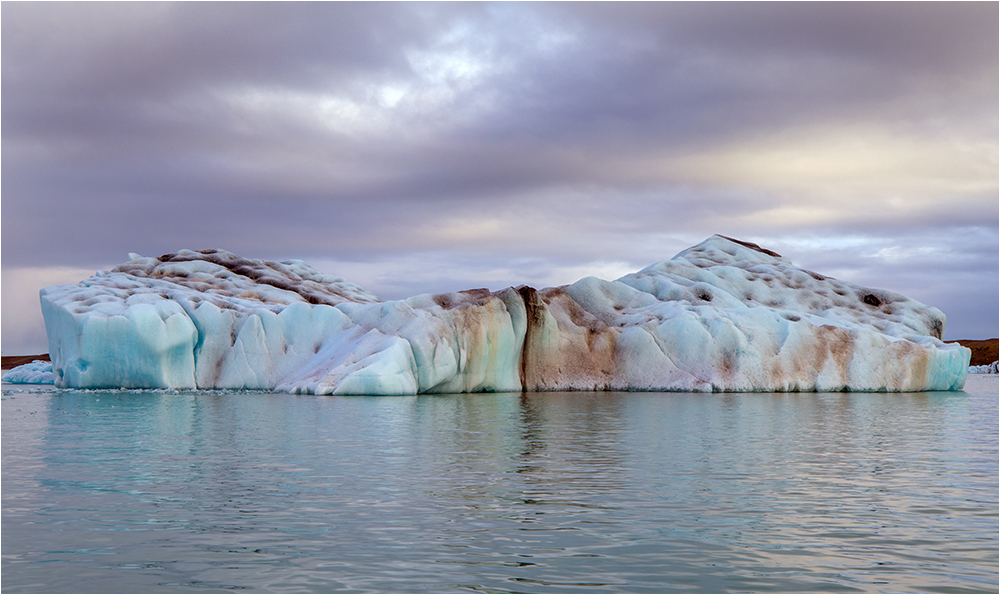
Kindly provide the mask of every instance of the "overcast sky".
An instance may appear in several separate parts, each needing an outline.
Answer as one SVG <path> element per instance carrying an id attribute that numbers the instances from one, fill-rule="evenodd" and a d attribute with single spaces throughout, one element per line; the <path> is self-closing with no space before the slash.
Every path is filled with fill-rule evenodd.
<path id="1" fill-rule="evenodd" d="M 390 300 L 415 294 L 528 283 L 540 287 L 569 283 L 588 274 L 611 279 L 655 263 L 716 233 L 760 243 L 812 271 L 898 292 L 940 308 L 949 316 L 945 339 L 998 337 L 998 36 L 998 3 L 583 3 L 528 4 L 456 3 L 2 3 L 2 352 L 8 354 L 47 352 L 37 295 L 43 285 L 73 282 L 126 261 L 129 251 L 153 256 L 182 249 L 223 248 L 254 259 L 302 259 L 325 272 L 340 275 Z"/>

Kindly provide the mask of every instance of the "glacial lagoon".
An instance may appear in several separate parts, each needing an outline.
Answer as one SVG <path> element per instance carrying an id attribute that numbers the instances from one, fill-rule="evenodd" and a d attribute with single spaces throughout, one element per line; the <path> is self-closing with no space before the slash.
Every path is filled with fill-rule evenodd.
<path id="1" fill-rule="evenodd" d="M 260 393 L 156 391 L 74 391 L 4 385 L 2 401 L 2 583 L 4 592 L 804 592 L 997 592 L 998 586 L 998 376 L 970 375 L 964 392 L 876 393 L 649 393 L 585 392 L 434 395 L 407 397 L 336 397 Z"/>

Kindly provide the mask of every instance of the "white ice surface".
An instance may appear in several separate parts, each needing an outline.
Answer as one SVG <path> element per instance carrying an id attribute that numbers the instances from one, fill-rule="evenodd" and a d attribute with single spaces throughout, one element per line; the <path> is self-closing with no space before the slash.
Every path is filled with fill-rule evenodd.
<path id="1" fill-rule="evenodd" d="M 539 290 L 524 286 L 496 292 L 476 290 L 386 302 L 344 279 L 322 275 L 300 261 L 278 263 L 250 260 L 223 251 L 182 252 L 157 258 L 132 257 L 129 262 L 79 283 L 42 289 L 41 297 L 56 385 L 69 387 L 192 388 L 244 388 L 320 394 L 368 394 L 585 389 L 736 391 L 850 390 L 877 391 L 958 390 L 964 383 L 971 351 L 958 345 L 941 343 L 946 318 L 939 310 L 887 291 L 861 287 L 800 269 L 784 258 L 755 245 L 716 235 L 676 256 L 611 282 L 589 277 L 568 286 Z"/>

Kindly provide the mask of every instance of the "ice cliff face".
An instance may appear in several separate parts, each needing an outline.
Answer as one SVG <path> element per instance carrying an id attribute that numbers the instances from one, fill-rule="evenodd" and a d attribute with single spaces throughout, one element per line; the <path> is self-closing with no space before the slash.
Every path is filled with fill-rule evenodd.
<path id="1" fill-rule="evenodd" d="M 299 261 L 276 263 L 245 259 L 224 251 L 184 251 L 156 258 L 131 257 L 129 262 L 79 283 L 42 289 L 41 299 L 57 387 L 194 388 L 264 389 L 295 393 L 404 395 L 416 393 L 583 389 L 731 391 L 872 391 L 957 390 L 963 387 L 971 352 L 959 345 L 941 343 L 945 317 L 939 310 L 890 292 L 853 285 L 798 268 L 775 252 L 722 236 L 715 236 L 673 257 L 612 282 L 589 277 L 567 286 L 538 290 L 525 286 L 494 292 L 482 289 L 384 302 L 354 284 L 318 272 Z"/>

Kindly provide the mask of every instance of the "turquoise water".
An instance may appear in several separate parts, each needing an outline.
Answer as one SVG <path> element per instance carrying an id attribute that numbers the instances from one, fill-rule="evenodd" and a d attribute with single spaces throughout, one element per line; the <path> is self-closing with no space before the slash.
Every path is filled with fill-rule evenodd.
<path id="1" fill-rule="evenodd" d="M 972 375 L 964 393 L 847 394 L 534 393 L 403 397 L 320 397 L 277 394 L 55 391 L 4 386 L 2 405 L 2 585 L 4 592 L 217 592 L 221 591 L 348 592 L 996 592 L 998 587 L 998 377 Z"/>

